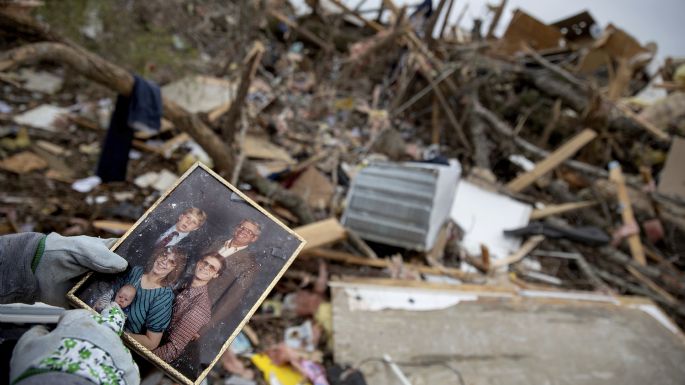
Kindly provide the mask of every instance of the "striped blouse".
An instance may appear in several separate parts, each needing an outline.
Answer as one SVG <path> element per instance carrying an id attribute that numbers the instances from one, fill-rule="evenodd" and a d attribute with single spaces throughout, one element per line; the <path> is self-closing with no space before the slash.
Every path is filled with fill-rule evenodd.
<path id="1" fill-rule="evenodd" d="M 152 289 L 141 289 L 141 279 L 144 272 L 143 268 L 135 265 L 121 283 L 115 288 L 115 292 L 120 287 L 126 284 L 132 284 L 136 289 L 136 294 L 129 308 L 129 312 L 125 326 L 126 331 L 137 334 L 143 334 L 147 331 L 158 332 L 162 332 L 168 328 L 171 319 L 174 296 L 172 289 L 169 287 L 164 287 Z"/>

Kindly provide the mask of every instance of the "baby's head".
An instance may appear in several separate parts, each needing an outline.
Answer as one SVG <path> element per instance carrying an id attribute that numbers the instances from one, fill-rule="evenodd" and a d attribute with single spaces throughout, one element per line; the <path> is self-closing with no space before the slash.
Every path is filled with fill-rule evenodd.
<path id="1" fill-rule="evenodd" d="M 132 302 L 136 294 L 136 288 L 129 284 L 128 284 L 121 287 L 117 292 L 114 299 L 117 304 L 123 309 L 129 306 Z"/>

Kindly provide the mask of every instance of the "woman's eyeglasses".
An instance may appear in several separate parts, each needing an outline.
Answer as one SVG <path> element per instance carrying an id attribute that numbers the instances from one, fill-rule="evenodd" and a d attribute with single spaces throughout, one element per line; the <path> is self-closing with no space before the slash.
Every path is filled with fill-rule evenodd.
<path id="1" fill-rule="evenodd" d="M 174 266 L 178 265 L 174 255 L 172 254 L 164 254 L 158 257 L 159 262 L 160 261 L 163 261 Z"/>

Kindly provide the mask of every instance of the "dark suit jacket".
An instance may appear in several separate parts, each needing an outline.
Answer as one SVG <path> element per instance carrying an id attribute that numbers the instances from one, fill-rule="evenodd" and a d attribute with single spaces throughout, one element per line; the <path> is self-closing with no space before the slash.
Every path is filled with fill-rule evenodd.
<path id="1" fill-rule="evenodd" d="M 153 253 L 156 244 L 159 237 L 176 223 L 177 217 L 171 222 L 161 220 L 148 217 L 115 251 L 117 253 L 136 265 L 143 265 Z M 175 245 L 185 252 L 189 257 L 202 250 L 207 243 L 205 234 L 202 227 L 190 233 Z M 190 263 L 191 258 L 187 259 Z"/>

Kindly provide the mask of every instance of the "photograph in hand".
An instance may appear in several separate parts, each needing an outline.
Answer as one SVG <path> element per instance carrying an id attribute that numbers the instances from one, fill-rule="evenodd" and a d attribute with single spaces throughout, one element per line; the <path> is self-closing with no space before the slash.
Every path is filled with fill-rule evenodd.
<path id="1" fill-rule="evenodd" d="M 184 384 L 196 384 L 201 382 L 304 245 L 303 239 L 205 166 L 198 163 L 179 179 L 111 249 L 129 262 L 128 270 L 116 275 L 89 274 L 69 292 L 69 299 L 78 306 L 100 312 L 111 304 L 120 307 L 126 316 L 124 339 L 130 346 Z"/>

